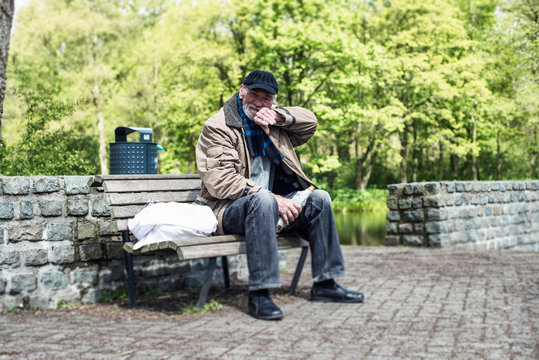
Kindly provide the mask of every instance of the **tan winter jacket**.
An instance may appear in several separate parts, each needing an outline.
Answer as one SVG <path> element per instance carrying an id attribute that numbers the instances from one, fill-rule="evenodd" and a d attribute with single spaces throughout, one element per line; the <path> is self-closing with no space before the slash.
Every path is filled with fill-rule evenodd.
<path id="1" fill-rule="evenodd" d="M 226 208 L 232 201 L 257 191 L 261 188 L 250 179 L 251 173 L 251 160 L 242 127 L 242 121 L 237 111 L 237 93 L 226 102 L 219 112 L 207 120 L 199 137 L 196 149 L 196 159 L 198 171 L 202 180 L 202 188 L 197 200 L 211 207 L 219 221 L 218 233 L 222 235 L 222 216 Z M 312 112 L 306 109 L 298 107 L 281 107 L 277 106 L 272 108 L 286 120 L 270 127 L 269 136 L 284 158 L 282 163 L 296 174 L 301 185 L 305 188 L 314 184 L 304 173 L 293 147 L 306 143 L 315 132 L 317 124 L 316 118 Z"/>

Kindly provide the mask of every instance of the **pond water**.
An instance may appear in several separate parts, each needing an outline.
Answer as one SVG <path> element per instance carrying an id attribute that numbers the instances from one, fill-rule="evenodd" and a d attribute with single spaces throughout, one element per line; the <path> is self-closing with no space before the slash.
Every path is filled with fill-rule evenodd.
<path id="1" fill-rule="evenodd" d="M 340 239 L 341 245 L 379 246 L 385 246 L 386 222 L 386 212 L 349 212 L 347 213 L 335 213 L 335 220 Z"/>

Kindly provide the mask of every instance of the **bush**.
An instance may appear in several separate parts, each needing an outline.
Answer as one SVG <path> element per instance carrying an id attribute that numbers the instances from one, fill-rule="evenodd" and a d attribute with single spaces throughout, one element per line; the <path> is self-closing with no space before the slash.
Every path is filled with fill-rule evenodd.
<path id="1" fill-rule="evenodd" d="M 10 146 L 0 143 L 0 174 L 7 176 L 54 175 L 75 175 L 92 174 L 97 172 L 96 166 L 91 165 L 78 148 L 79 141 L 73 137 L 72 133 L 64 129 L 60 124 L 61 119 L 73 114 L 76 105 L 59 101 L 54 98 L 54 92 L 42 89 L 37 91 L 27 90 L 20 90 L 16 92 L 17 96 L 21 97 L 26 105 L 25 117 L 26 121 L 25 130 L 19 143 Z"/>

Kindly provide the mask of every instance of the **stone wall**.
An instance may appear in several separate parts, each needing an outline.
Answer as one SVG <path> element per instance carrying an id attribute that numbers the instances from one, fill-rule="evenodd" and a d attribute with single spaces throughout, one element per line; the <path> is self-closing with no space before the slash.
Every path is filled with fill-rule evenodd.
<path id="1" fill-rule="evenodd" d="M 386 245 L 408 245 L 438 247 L 443 246 L 454 246 L 468 248 L 495 249 L 513 249 L 529 251 L 539 251 L 539 181 L 504 181 L 482 182 L 458 181 L 454 182 L 432 182 L 389 185 L 389 189 L 386 237 Z"/>
<path id="2" fill-rule="evenodd" d="M 110 219 L 109 208 L 101 188 L 89 188 L 90 176 L 65 176 L 61 177 L 0 177 L 0 313 L 15 306 L 55 307 L 60 302 L 75 304 L 97 302 L 101 297 L 103 290 L 113 290 L 125 284 L 122 242 L 114 222 Z M 185 286 L 199 286 L 206 260 L 179 262 L 175 253 L 167 255 L 138 256 L 134 258 L 137 287 L 148 286 L 165 290 L 175 289 Z M 241 270 L 242 257 L 233 257 L 229 260 L 232 277 Z M 220 274 L 216 272 L 214 281 L 220 281 Z"/>

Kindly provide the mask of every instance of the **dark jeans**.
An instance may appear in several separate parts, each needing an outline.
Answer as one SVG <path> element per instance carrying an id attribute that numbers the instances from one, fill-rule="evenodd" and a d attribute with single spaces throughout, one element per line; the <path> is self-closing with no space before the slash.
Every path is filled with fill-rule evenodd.
<path id="1" fill-rule="evenodd" d="M 280 287 L 280 276 L 278 252 L 275 227 L 279 217 L 277 202 L 272 193 L 266 190 L 260 190 L 259 192 L 240 198 L 227 207 L 223 216 L 223 228 L 226 234 L 245 234 L 247 259 L 249 274 L 249 290 L 254 290 Z M 303 234 L 310 243 L 313 281 L 317 282 L 345 275 L 344 262 L 333 215 L 331 200 L 327 192 L 320 190 L 315 190 L 309 197 L 303 209 L 297 219 L 287 227 L 283 231 L 295 230 Z"/>

